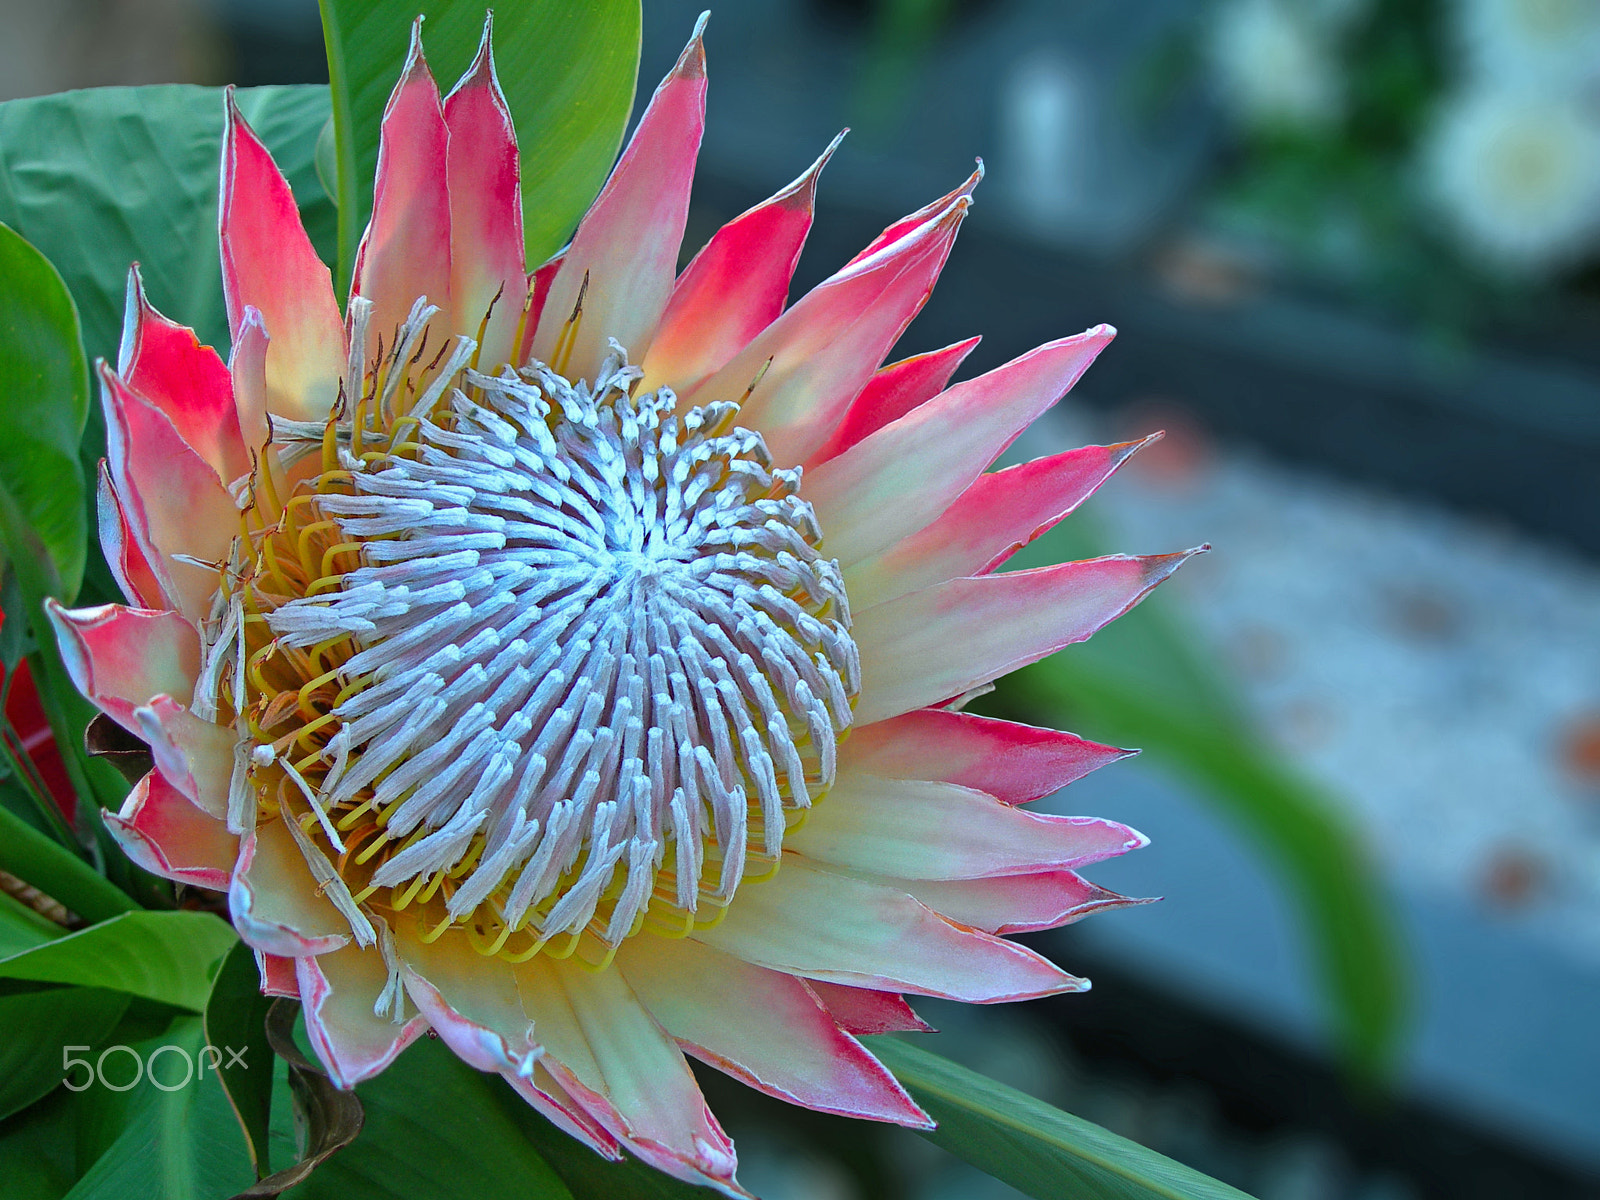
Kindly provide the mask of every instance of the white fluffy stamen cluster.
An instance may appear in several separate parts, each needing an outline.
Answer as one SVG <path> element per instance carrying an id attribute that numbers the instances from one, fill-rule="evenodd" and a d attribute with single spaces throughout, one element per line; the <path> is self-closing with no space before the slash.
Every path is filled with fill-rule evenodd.
<path id="1" fill-rule="evenodd" d="M 299 647 L 351 636 L 359 647 L 342 672 L 370 683 L 340 705 L 317 800 L 330 813 L 370 798 L 399 849 L 379 865 L 371 883 L 384 888 L 457 867 L 481 839 L 481 851 L 450 894 L 449 915 L 462 919 L 489 899 L 510 928 L 529 922 L 542 938 L 586 928 L 615 878 L 621 883 L 602 937 L 613 945 L 629 934 L 672 847 L 678 907 L 693 913 L 702 895 L 726 903 L 740 882 L 748 850 L 772 858 L 780 851 L 786 809 L 804 808 L 834 780 L 836 737 L 849 724 L 860 673 L 839 566 L 816 551 L 820 536 L 811 507 L 797 495 L 799 471 L 773 470 L 761 436 L 733 425 L 738 406 L 719 402 L 678 415 L 670 389 L 631 398 L 639 373 L 616 344 L 594 383 L 573 384 L 542 365 L 490 377 L 468 372 L 443 414 L 420 420 L 416 455 L 363 463 L 341 449 L 354 494 L 320 494 L 319 503 L 364 550 L 339 591 L 293 599 L 268 615 L 279 643 Z M 758 811 L 761 831 L 752 848 L 750 822 Z"/>

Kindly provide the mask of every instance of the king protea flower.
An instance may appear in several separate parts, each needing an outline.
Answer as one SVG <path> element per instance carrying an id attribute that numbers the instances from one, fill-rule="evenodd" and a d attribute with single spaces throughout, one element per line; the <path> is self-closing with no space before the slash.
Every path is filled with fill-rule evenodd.
<path id="1" fill-rule="evenodd" d="M 1115 822 L 1034 814 L 1019 808 L 1124 753 L 1067 734 L 963 714 L 955 703 L 1005 673 L 1080 639 L 1129 608 L 1185 557 L 1111 557 L 1001 575 L 993 568 L 1080 503 L 1135 447 L 1087 447 L 986 475 L 985 467 L 1076 380 L 1114 334 L 1107 326 L 1043 346 L 983 376 L 945 387 L 973 341 L 879 367 L 934 285 L 980 176 L 890 227 L 830 279 L 784 308 L 822 164 L 724 227 L 675 279 L 707 89 L 700 30 L 657 91 L 613 173 L 562 256 L 526 273 L 513 125 L 495 76 L 488 32 L 466 77 L 441 101 L 414 28 L 409 58 L 384 115 L 374 208 L 343 317 L 281 173 L 229 100 L 222 154 L 219 239 L 232 351 L 229 363 L 149 305 L 134 271 L 118 366 L 99 365 L 110 446 L 100 477 L 102 546 L 131 605 L 51 612 L 76 683 L 105 713 L 150 743 L 155 765 L 108 824 L 134 861 L 175 881 L 227 891 L 233 925 L 258 954 L 265 992 L 300 998 L 313 1047 L 341 1087 L 372 1077 L 430 1027 L 472 1067 L 502 1074 L 539 1112 L 604 1155 L 627 1149 L 668 1173 L 736 1193 L 734 1148 L 704 1103 L 685 1052 L 775 1096 L 823 1111 L 926 1127 L 929 1120 L 855 1035 L 923 1028 L 902 993 L 992 1004 L 1087 986 L 1001 934 L 1054 927 L 1123 900 L 1074 872 L 1144 842 Z"/>

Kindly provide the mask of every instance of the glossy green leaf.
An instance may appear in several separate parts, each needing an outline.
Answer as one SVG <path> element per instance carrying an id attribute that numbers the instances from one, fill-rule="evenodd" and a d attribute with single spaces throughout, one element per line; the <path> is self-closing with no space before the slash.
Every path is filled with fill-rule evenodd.
<path id="1" fill-rule="evenodd" d="M 0 996 L 0 1057 L 0 1119 L 5 1119 L 55 1089 L 64 1079 L 63 1046 L 101 1047 L 127 1007 L 130 999 L 123 993 L 89 988 L 51 988 Z M 72 1075 L 74 1085 L 81 1082 L 81 1074 Z"/>
<path id="2" fill-rule="evenodd" d="M 1043 1200 L 1250 1200 L 1246 1194 L 1127 1139 L 895 1037 L 874 1037 L 869 1046 L 939 1125 L 923 1137 L 1015 1188 Z"/>
<path id="3" fill-rule="evenodd" d="M 260 977 L 252 949 L 240 940 L 228 952 L 216 974 L 204 1012 L 203 1025 L 207 1044 L 230 1048 L 217 1067 L 218 1079 L 245 1137 L 245 1146 L 258 1179 L 269 1172 L 268 1140 L 273 1080 L 274 1054 L 267 1040 L 265 1022 L 273 998 L 261 994 Z"/>
<path id="4" fill-rule="evenodd" d="M 169 317 L 194 327 L 202 341 L 225 349 L 228 335 L 222 299 L 216 221 L 223 100 L 222 89 L 175 85 L 78 91 L 0 103 L 0 220 L 24 236 L 56 265 L 78 305 L 87 355 L 115 361 L 121 331 L 127 271 L 138 260 L 150 300 Z M 329 115 L 327 88 L 313 85 L 242 88 L 235 93 L 242 113 L 264 140 L 295 191 L 306 223 L 321 251 L 332 251 L 333 212 L 317 181 L 313 161 L 317 138 Z"/>
<path id="5" fill-rule="evenodd" d="M 471 1200 L 516 1196 L 520 1200 L 571 1200 L 572 1195 L 499 1103 L 509 1088 L 500 1078 L 467 1067 L 441 1042 L 424 1037 L 381 1074 L 356 1088 L 367 1115 L 361 1136 L 322 1165 L 292 1196 L 299 1200 Z"/>
<path id="6" fill-rule="evenodd" d="M 347 280 L 359 236 L 370 211 L 381 115 L 404 62 L 412 17 L 425 13 L 424 46 L 431 69 L 446 91 L 468 66 L 479 43 L 486 8 L 495 9 L 495 47 L 498 75 L 516 125 L 522 168 L 525 240 L 529 265 L 538 265 L 560 248 L 605 180 L 619 148 L 631 109 L 638 69 L 641 17 L 639 0 L 506 0 L 492 6 L 481 0 L 320 0 L 332 87 L 338 173 L 340 279 Z"/>
<path id="7" fill-rule="evenodd" d="M 186 1017 L 174 1022 L 161 1036 L 129 1046 L 144 1064 L 154 1063 L 120 1105 L 106 1105 L 101 1120 L 120 1124 L 120 1132 L 66 1196 L 71 1200 L 128 1200 L 133 1197 L 158 1197 L 162 1200 L 220 1200 L 249 1185 L 253 1177 L 236 1123 L 213 1071 L 199 1068 L 204 1038 L 199 1017 Z M 133 1078 L 132 1056 L 120 1051 L 108 1058 L 105 1070 L 119 1084 Z M 98 1081 L 86 1097 L 102 1098 L 105 1090 Z M 79 1113 L 81 1137 L 81 1123 L 91 1114 Z"/>
<path id="8" fill-rule="evenodd" d="M 88 412 L 88 380 L 76 307 L 60 275 L 44 255 L 14 230 L 0 224 L 0 419 L 7 433 L 0 441 L 0 486 L 7 490 L 50 556 L 69 601 L 76 593 L 83 576 L 88 525 L 83 473 L 76 454 Z"/>
<path id="9" fill-rule="evenodd" d="M 218 965 L 237 940 L 232 929 L 215 915 L 198 912 L 134 911 L 0 960 L 0 978 L 6 978 L 107 988 L 154 1000 L 198 1013 L 204 1011 Z"/>
<path id="10" fill-rule="evenodd" d="M 34 828 L 4 805 L 0 803 L 0 869 L 15 875 L 53 898 L 86 920 L 95 921 L 108 919 L 136 908 L 133 900 L 99 873 L 79 855 Z"/>
<path id="11" fill-rule="evenodd" d="M 1260 850 L 1296 901 L 1343 1054 L 1357 1074 L 1376 1077 L 1387 1071 L 1405 1023 L 1406 979 L 1395 926 L 1384 908 L 1384 888 L 1371 861 L 1333 803 L 1261 745 L 1220 673 L 1182 631 L 1166 597 L 1156 596 L 1086 641 L 1006 679 L 987 708 L 1072 728 L 1077 733 L 1118 745 L 1142 747 L 1148 756 L 1185 778 Z M 1007 565 L 1013 569 L 1099 554 L 1081 514 L 1040 538 Z"/>

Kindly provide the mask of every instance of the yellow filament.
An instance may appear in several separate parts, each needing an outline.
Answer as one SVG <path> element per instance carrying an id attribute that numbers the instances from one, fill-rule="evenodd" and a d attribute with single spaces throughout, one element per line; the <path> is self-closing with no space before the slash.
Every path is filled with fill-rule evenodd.
<path id="1" fill-rule="evenodd" d="M 332 560 L 334 556 L 343 553 L 354 554 L 359 565 L 361 542 L 351 541 L 337 544 L 331 547 L 325 552 L 321 561 L 321 574 L 318 578 L 325 578 L 334 574 Z"/>
<path id="2" fill-rule="evenodd" d="M 398 893 L 391 891 L 391 907 L 396 911 L 402 911 L 409 905 L 428 877 L 420 875 L 410 881 L 403 890 Z"/>

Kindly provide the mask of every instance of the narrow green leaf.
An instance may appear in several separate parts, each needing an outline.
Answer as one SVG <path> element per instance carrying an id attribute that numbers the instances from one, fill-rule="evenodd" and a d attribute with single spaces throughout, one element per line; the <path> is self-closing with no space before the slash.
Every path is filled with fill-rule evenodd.
<path id="1" fill-rule="evenodd" d="M 129 1004 L 129 996 L 117 992 L 86 988 L 52 988 L 0 996 L 0 1027 L 6 1034 L 0 1041 L 0 1119 L 4 1119 L 49 1093 L 65 1079 L 63 1047 L 100 1047 Z M 72 1076 L 75 1086 L 82 1076 Z"/>
<path id="2" fill-rule="evenodd" d="M 7 434 L 0 442 L 0 486 L 6 489 L 50 555 L 68 601 L 75 595 L 83 576 L 88 525 L 83 474 L 76 454 L 88 412 L 88 379 L 76 307 L 59 273 L 44 255 L 12 229 L 0 223 L 0 417 Z"/>
<path id="3" fill-rule="evenodd" d="M 496 1076 L 483 1074 L 462 1063 L 442 1042 L 425 1038 L 408 1048 L 391 1067 L 356 1089 L 367 1116 L 364 1131 L 353 1143 L 323 1164 L 292 1196 L 298 1200 L 476 1200 L 508 1195 L 524 1200 L 571 1200 L 572 1195 L 499 1103 L 508 1086 Z"/>
<path id="4" fill-rule="evenodd" d="M 1247 1200 L 1247 1194 L 1111 1132 L 895 1037 L 874 1037 L 869 1046 L 939 1125 L 923 1137 L 1038 1200 Z"/>
<path id="5" fill-rule="evenodd" d="M 273 1079 L 274 1054 L 266 1036 L 266 1017 L 273 1000 L 261 994 L 259 974 L 252 949 L 241 941 L 234 944 L 218 969 L 205 1009 L 203 1022 L 206 1042 L 223 1050 L 217 1070 L 218 1079 L 244 1134 L 251 1163 L 258 1180 L 269 1172 L 268 1140 Z"/>
<path id="6" fill-rule="evenodd" d="M 162 1035 L 109 1057 L 105 1068 L 118 1084 L 133 1077 L 132 1055 L 150 1067 L 128 1095 L 121 1132 L 68 1193 L 68 1200 L 127 1200 L 132 1197 L 159 1197 L 163 1200 L 213 1200 L 231 1194 L 249 1182 L 252 1173 L 231 1112 L 213 1071 L 200 1068 L 204 1038 L 199 1017 L 182 1017 Z M 98 1080 L 90 1097 L 103 1093 Z"/>
<path id="7" fill-rule="evenodd" d="M 15 954 L 65 935 L 66 931 L 60 926 L 37 913 L 8 894 L 0 892 L 0 956 Z"/>
<path id="8" fill-rule="evenodd" d="M 102 921 L 132 910 L 136 907 L 131 899 L 74 852 L 41 833 L 4 806 L 0 804 L 0 868 L 20 878 L 56 900 L 86 920 Z"/>
<path id="9" fill-rule="evenodd" d="M 641 23 L 640 0 L 504 0 L 495 6 L 495 47 L 499 78 L 516 125 L 520 152 L 526 250 L 530 267 L 539 264 L 561 247 L 606 178 L 625 132 L 637 79 Z M 481 37 L 486 0 L 320 0 L 332 91 L 337 146 L 340 279 L 347 282 L 356 245 L 370 211 L 381 115 L 404 62 L 412 17 L 425 13 L 424 40 L 429 65 L 446 91 L 470 64 Z"/>
<path id="10" fill-rule="evenodd" d="M 1385 910 L 1385 890 L 1375 868 L 1334 802 L 1266 749 L 1252 731 L 1232 691 L 1192 638 L 1184 633 L 1165 597 L 1157 596 L 1105 628 L 1088 641 L 1009 676 L 988 707 L 1011 715 L 1067 725 L 1078 733 L 1114 744 L 1142 747 L 1148 756 L 1185 778 L 1258 848 L 1300 908 L 1303 927 L 1319 974 L 1341 1052 L 1356 1075 L 1381 1078 L 1390 1065 L 1405 1022 L 1407 983 L 1395 925 Z M 1091 528 L 1080 514 L 1039 539 L 1007 565 L 1014 569 L 1098 554 Z"/>
<path id="11" fill-rule="evenodd" d="M 209 913 L 140 911 L 128 913 L 26 951 L 0 959 L 0 977 L 107 988 L 166 1003 L 197 1013 L 204 1011 L 218 963 L 236 942 L 235 934 L 227 924 Z"/>

